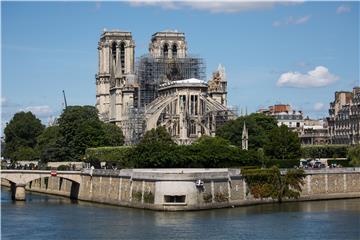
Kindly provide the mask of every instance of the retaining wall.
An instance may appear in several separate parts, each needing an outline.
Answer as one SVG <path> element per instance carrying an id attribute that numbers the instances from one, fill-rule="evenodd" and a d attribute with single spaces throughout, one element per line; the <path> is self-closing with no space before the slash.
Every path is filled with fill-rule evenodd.
<path id="1" fill-rule="evenodd" d="M 88 201 L 140 208 L 160 210 L 191 210 L 217 208 L 274 202 L 270 199 L 256 199 L 250 194 L 246 184 L 238 169 L 125 169 L 120 171 L 108 170 L 94 170 L 91 177 L 90 170 L 83 170 L 78 199 Z M 346 198 L 360 197 L 360 168 L 342 169 L 311 170 L 306 171 L 305 183 L 299 200 L 312 200 Z M 26 190 L 65 196 L 70 196 L 71 181 L 57 177 L 50 177 L 36 180 L 27 185 Z M 202 188 L 196 187 L 195 182 L 199 179 L 205 183 Z"/>

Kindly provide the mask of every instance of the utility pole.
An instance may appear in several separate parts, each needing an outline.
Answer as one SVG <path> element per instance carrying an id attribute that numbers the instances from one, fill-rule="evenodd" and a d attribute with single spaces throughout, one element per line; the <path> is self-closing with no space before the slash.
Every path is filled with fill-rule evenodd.
<path id="1" fill-rule="evenodd" d="M 67 107 L 67 103 L 64 89 L 62 92 L 63 92 L 64 102 L 65 106 L 65 110 Z"/>

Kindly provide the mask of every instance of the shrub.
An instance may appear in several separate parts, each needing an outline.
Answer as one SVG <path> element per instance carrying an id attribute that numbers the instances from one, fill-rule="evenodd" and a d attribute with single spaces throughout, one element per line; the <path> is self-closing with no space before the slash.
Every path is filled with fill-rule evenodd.
<path id="1" fill-rule="evenodd" d="M 343 167 L 351 167 L 352 165 L 349 159 L 340 160 L 330 159 L 332 160 L 328 160 L 328 165 L 334 164 L 339 165 L 341 165 Z"/>
<path id="2" fill-rule="evenodd" d="M 209 203 L 212 202 L 212 194 L 208 193 L 204 193 L 203 195 L 203 199 L 205 203 Z"/>
<path id="3" fill-rule="evenodd" d="M 360 144 L 356 145 L 358 146 L 354 146 L 349 149 L 348 154 L 348 159 L 349 159 L 352 166 L 360 166 Z"/>
<path id="4" fill-rule="evenodd" d="M 280 169 L 276 167 L 272 167 L 267 169 L 251 169 L 243 171 L 242 174 L 245 178 L 250 190 L 251 194 L 256 198 L 269 198 L 276 199 L 281 203 L 283 198 L 298 198 L 302 190 L 302 186 L 304 182 L 305 175 L 303 169 L 292 169 L 288 170 L 285 174 L 281 174 Z"/>
<path id="5" fill-rule="evenodd" d="M 144 193 L 144 202 L 147 203 L 154 203 L 154 195 L 151 191 L 147 191 L 145 192 Z"/>
<path id="6" fill-rule="evenodd" d="M 65 171 L 70 170 L 70 166 L 66 165 L 61 165 L 57 167 L 57 170 L 61 171 Z"/>
<path id="7" fill-rule="evenodd" d="M 266 163 L 266 167 L 278 166 L 276 167 L 281 168 L 293 168 L 295 166 L 299 166 L 299 160 L 295 159 L 287 159 L 283 160 L 279 159 L 275 160 L 276 159 L 271 159 L 273 160 L 268 160 Z"/>
<path id="8" fill-rule="evenodd" d="M 128 168 L 133 167 L 133 164 L 130 157 L 132 149 L 132 147 L 126 146 L 120 146 L 118 147 L 106 147 L 90 148 L 86 149 L 85 154 L 85 161 L 88 162 L 95 161 L 102 162 L 106 162 L 108 166 L 109 165 L 113 165 L 117 167 L 118 168 Z"/>
<path id="9" fill-rule="evenodd" d="M 137 192 L 133 192 L 132 196 L 136 201 L 140 202 L 142 197 L 142 193 L 139 191 L 135 191 Z"/>
<path id="10" fill-rule="evenodd" d="M 228 201 L 228 197 L 222 192 L 216 192 L 214 196 L 214 200 L 217 202 L 223 202 Z"/>

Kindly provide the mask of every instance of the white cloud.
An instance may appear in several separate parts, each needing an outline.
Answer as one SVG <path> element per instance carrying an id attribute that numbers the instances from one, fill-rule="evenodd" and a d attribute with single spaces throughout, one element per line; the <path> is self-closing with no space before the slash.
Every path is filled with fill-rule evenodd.
<path id="1" fill-rule="evenodd" d="M 49 106 L 45 105 L 41 106 L 29 106 L 23 109 L 20 109 L 20 111 L 30 111 L 34 114 L 40 117 L 46 117 L 52 114 L 53 112 L 53 111 Z"/>
<path id="2" fill-rule="evenodd" d="M 288 17 L 287 19 L 282 21 L 280 20 L 278 20 L 274 21 L 272 25 L 275 27 L 279 27 L 283 25 L 295 25 L 304 24 L 308 22 L 310 20 L 311 16 L 307 15 L 308 16 L 304 16 L 296 18 L 292 16 Z"/>
<path id="3" fill-rule="evenodd" d="M 300 61 L 295 64 L 295 65 L 302 68 L 309 67 L 313 64 L 304 61 Z"/>
<path id="4" fill-rule="evenodd" d="M 270 9 L 276 5 L 289 5 L 302 3 L 302 1 L 279 2 L 269 1 L 236 1 L 232 0 L 214 1 L 203 0 L 193 1 L 174 1 L 166 0 L 162 1 L 140 0 L 134 0 L 130 1 L 130 5 L 135 7 L 150 6 L 158 6 L 164 9 L 171 10 L 175 10 L 189 8 L 196 10 L 203 11 L 207 11 L 213 13 L 234 13 L 246 11 L 259 10 L 266 9 Z"/>
<path id="5" fill-rule="evenodd" d="M 346 13 L 351 11 L 351 8 L 350 7 L 345 5 L 343 5 L 339 6 L 336 10 L 336 13 L 339 14 Z"/>
<path id="6" fill-rule="evenodd" d="M 316 111 L 322 111 L 326 109 L 326 108 L 325 104 L 321 102 L 318 102 L 314 104 L 313 109 Z"/>
<path id="7" fill-rule="evenodd" d="M 0 102 L 1 100 L 1 106 L 5 105 L 7 101 L 8 100 L 4 97 L 1 97 Z"/>
<path id="8" fill-rule="evenodd" d="M 204 11 L 208 11 L 212 13 L 233 13 L 247 11 L 256 10 L 267 9 L 271 8 L 276 4 L 273 2 L 250 2 L 228 1 L 220 2 L 212 1 L 207 2 L 205 1 L 201 2 L 197 2 L 193 1 L 195 2 L 184 2 L 184 5 L 191 7 L 192 9 Z"/>
<path id="9" fill-rule="evenodd" d="M 3 109 L 4 111 L 4 108 L 16 108 L 20 106 L 20 105 L 16 103 L 11 101 L 11 99 L 6 98 L 8 97 L 2 96 L 1 96 L 0 100 L 1 106 Z"/>
<path id="10" fill-rule="evenodd" d="M 282 22 L 277 20 L 278 21 L 274 21 L 272 25 L 275 27 L 278 27 L 282 25 Z"/>
<path id="11" fill-rule="evenodd" d="M 307 88 L 318 87 L 322 87 L 327 86 L 333 83 L 339 79 L 339 77 L 330 73 L 328 69 L 326 67 L 322 66 L 317 66 L 314 70 L 307 72 L 309 73 L 304 74 L 297 72 L 291 72 L 283 73 L 280 77 L 277 82 L 277 86 L 284 87 Z"/>
<path id="12" fill-rule="evenodd" d="M 98 10 L 101 8 L 102 3 L 100 1 L 96 1 L 95 4 L 95 9 Z"/>
<path id="13" fill-rule="evenodd" d="M 158 6 L 164 9 L 169 10 L 176 10 L 181 8 L 181 2 L 165 1 L 160 1 L 142 0 L 133 0 L 129 2 L 130 6 L 136 7 L 151 6 Z"/>
<path id="14" fill-rule="evenodd" d="M 302 17 L 301 17 L 297 19 L 291 19 L 293 20 L 292 23 L 295 24 L 302 24 L 307 22 L 310 18 L 310 16 L 304 16 Z"/>

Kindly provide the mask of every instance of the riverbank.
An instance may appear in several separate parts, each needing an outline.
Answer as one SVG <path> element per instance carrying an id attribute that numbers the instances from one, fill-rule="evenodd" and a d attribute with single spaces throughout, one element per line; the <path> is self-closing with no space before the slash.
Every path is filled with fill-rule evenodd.
<path id="1" fill-rule="evenodd" d="M 275 202 L 271 199 L 256 199 L 251 195 L 239 169 L 141 169 L 107 170 L 95 170 L 91 173 L 89 169 L 82 171 L 77 199 L 87 201 L 129 207 L 150 209 L 155 210 L 176 211 L 197 210 L 232 207 L 254 205 Z M 316 170 L 306 171 L 306 176 L 300 199 L 284 201 L 301 201 L 335 199 L 360 198 L 360 169 L 355 168 L 349 169 L 338 169 Z M 32 181 L 26 186 L 26 190 L 69 197 L 74 182 L 58 177 L 47 177 Z M 202 182 L 202 186 L 196 186 L 197 179 Z"/>
<path id="2" fill-rule="evenodd" d="M 54 240 L 73 239 L 151 239 L 165 240 L 172 239 L 192 239 L 196 240 L 205 239 L 227 239 L 231 240 L 248 239 L 310 239 L 314 240 L 327 239 L 358 239 L 359 233 L 359 214 L 358 199 L 300 202 L 277 204 L 271 204 L 225 209 L 202 211 L 163 212 L 117 207 L 80 201 L 75 204 L 67 198 L 50 195 L 37 194 L 28 192 L 27 202 L 12 202 L 11 194 L 7 189 L 3 189 L 1 193 L 2 198 L 1 207 L 2 229 L 1 238 L 10 240 L 31 239 L 50 239 Z"/>

